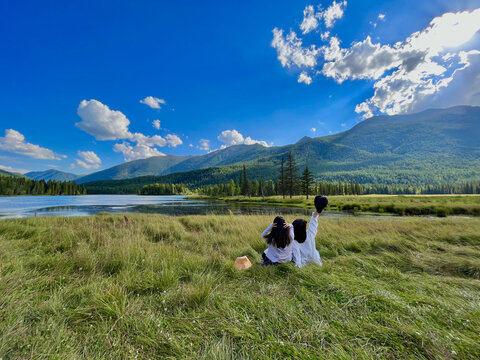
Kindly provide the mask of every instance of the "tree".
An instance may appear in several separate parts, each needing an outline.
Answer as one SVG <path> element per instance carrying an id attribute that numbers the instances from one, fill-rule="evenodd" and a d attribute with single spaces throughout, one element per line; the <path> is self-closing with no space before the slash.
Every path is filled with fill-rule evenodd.
<path id="1" fill-rule="evenodd" d="M 281 169 L 279 183 L 279 189 L 281 194 L 284 199 L 285 197 L 286 189 L 286 185 L 285 166 L 285 160 L 284 156 L 282 156 L 281 161 Z"/>
<path id="2" fill-rule="evenodd" d="M 302 185 L 302 193 L 306 195 L 306 199 L 308 199 L 311 188 L 314 178 L 312 173 L 309 169 L 308 164 L 308 160 L 307 163 L 302 175 L 301 181 Z"/>
<path id="3" fill-rule="evenodd" d="M 298 173 L 298 169 L 295 161 L 291 151 L 290 152 L 287 159 L 286 178 L 285 177 L 286 183 L 286 188 L 291 199 L 295 193 L 296 183 L 297 185 Z"/>
<path id="4" fill-rule="evenodd" d="M 250 194 L 250 188 L 245 165 L 243 165 L 243 169 L 241 181 L 241 189 L 242 195 L 247 196 L 251 195 Z"/>
<path id="5" fill-rule="evenodd" d="M 260 174 L 259 185 L 260 189 L 258 190 L 260 190 L 260 194 L 258 194 L 262 196 L 262 200 L 265 200 L 264 182 L 264 181 L 261 175 Z"/>

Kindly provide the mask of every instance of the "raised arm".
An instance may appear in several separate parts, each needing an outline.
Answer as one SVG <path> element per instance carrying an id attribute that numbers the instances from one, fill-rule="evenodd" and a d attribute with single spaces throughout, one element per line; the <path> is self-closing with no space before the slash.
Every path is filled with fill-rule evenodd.
<path id="1" fill-rule="evenodd" d="M 307 232 L 307 242 L 313 243 L 313 247 L 315 247 L 315 238 L 317 233 L 318 225 L 318 216 L 319 216 L 318 212 L 313 212 L 312 215 Z"/>
<path id="2" fill-rule="evenodd" d="M 272 229 L 273 225 L 274 224 L 271 224 L 263 231 L 262 236 L 265 240 L 266 239 L 270 233 Z"/>

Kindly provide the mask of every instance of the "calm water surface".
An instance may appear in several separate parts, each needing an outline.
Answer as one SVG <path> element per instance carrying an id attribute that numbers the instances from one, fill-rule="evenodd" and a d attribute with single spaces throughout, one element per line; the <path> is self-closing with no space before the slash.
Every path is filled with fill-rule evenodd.
<path id="1" fill-rule="evenodd" d="M 180 196 L 150 196 L 128 195 L 85 195 L 83 196 L 34 196 L 0 197 L 0 218 L 15 218 L 36 216 L 86 216 L 102 212 L 115 213 L 152 213 L 166 215 L 220 214 L 227 214 L 231 212 L 235 214 L 299 214 L 304 215 L 310 212 L 302 208 L 283 207 L 248 204 L 229 203 L 207 200 L 195 200 Z"/>

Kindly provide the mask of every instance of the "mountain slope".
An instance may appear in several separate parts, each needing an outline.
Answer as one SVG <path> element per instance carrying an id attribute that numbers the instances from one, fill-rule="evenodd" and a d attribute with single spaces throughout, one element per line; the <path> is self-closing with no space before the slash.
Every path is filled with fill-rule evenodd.
<path id="1" fill-rule="evenodd" d="M 169 156 L 153 158 L 126 163 L 79 179 L 82 183 L 93 180 L 125 179 L 145 175 L 164 175 L 214 167 L 222 169 L 222 173 L 233 174 L 237 172 L 241 163 L 247 165 L 252 177 L 260 177 L 254 168 L 262 172 L 264 178 L 273 178 L 277 176 L 282 156 L 286 157 L 291 150 L 301 169 L 307 163 L 316 176 L 328 180 L 356 179 L 361 182 L 420 183 L 429 183 L 462 181 L 479 178 L 480 158 L 480 107 L 458 106 L 453 108 L 427 110 L 420 113 L 394 116 L 379 116 L 368 119 L 358 124 L 349 130 L 338 134 L 315 138 L 304 137 L 294 144 L 277 147 L 264 147 L 260 145 L 236 145 L 200 156 L 182 157 Z M 218 181 L 213 178 L 207 181 L 214 183 Z M 198 173 L 191 173 L 188 177 Z"/>
<path id="2" fill-rule="evenodd" d="M 58 181 L 74 181 L 80 177 L 80 175 L 72 174 L 74 173 L 69 173 L 53 169 L 50 169 L 45 171 L 34 171 L 26 173 L 25 175 L 30 178 L 36 180 L 42 180 L 49 181 L 47 180 Z"/>
<path id="3" fill-rule="evenodd" d="M 109 180 L 124 179 L 150 175 L 162 175 L 168 173 L 170 168 L 177 164 L 190 158 L 190 157 L 170 155 L 165 156 L 158 156 L 145 159 L 137 160 L 132 161 L 115 166 L 108 169 L 93 173 L 82 177 L 77 180 L 78 183 L 82 183 L 99 180 Z"/>
<path id="4" fill-rule="evenodd" d="M 7 171 L 0 169 L 0 176 L 6 176 L 20 178 L 24 178 L 25 176 L 19 173 L 16 173 Z"/>

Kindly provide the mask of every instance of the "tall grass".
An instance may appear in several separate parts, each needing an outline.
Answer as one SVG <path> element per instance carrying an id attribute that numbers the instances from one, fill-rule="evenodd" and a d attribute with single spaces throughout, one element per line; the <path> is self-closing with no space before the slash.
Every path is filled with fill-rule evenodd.
<path id="1" fill-rule="evenodd" d="M 316 243 L 326 264 L 322 268 L 313 264 L 299 270 L 292 264 L 269 267 L 254 266 L 243 273 L 234 269 L 233 262 L 237 256 L 248 255 L 251 260 L 258 261 L 265 245 L 259 234 L 273 219 L 266 216 L 209 216 L 165 217 L 153 215 L 128 215 L 128 223 L 122 216 L 99 215 L 83 218 L 35 218 L 0 221 L 0 359 L 97 358 L 114 359 L 137 358 L 259 359 L 280 358 L 359 358 L 479 359 L 480 352 L 480 219 L 438 218 L 429 219 L 403 218 L 377 220 L 357 218 L 321 219 Z"/>

